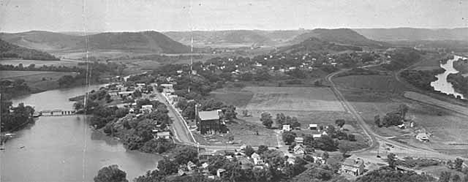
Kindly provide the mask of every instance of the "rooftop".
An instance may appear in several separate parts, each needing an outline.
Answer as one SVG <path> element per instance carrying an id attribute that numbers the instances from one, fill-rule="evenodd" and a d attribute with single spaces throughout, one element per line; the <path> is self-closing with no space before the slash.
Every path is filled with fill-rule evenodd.
<path id="1" fill-rule="evenodd" d="M 201 111 L 199 112 L 199 116 L 201 120 L 215 120 L 219 119 L 219 116 L 218 111 L 214 110 L 216 111 Z"/>
<path id="2" fill-rule="evenodd" d="M 352 159 L 353 158 L 350 158 L 346 159 L 343 163 L 343 165 L 348 166 L 357 167 L 361 166 L 364 162 L 362 159 L 358 158 Z"/>

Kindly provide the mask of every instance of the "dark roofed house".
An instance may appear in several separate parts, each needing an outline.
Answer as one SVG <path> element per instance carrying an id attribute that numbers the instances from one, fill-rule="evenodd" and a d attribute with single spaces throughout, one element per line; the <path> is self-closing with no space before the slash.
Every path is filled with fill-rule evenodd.
<path id="1" fill-rule="evenodd" d="M 221 128 L 221 124 L 219 112 L 219 111 L 214 110 L 216 111 L 200 111 L 198 114 L 197 122 L 198 126 L 198 128 L 201 134 L 212 133 L 220 132 Z"/>

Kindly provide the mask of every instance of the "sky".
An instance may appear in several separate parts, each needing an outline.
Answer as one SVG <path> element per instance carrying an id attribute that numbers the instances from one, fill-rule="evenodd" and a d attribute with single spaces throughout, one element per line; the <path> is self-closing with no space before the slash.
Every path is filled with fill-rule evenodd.
<path id="1" fill-rule="evenodd" d="M 468 27 L 468 0 L 0 0 L 0 32 L 21 32 L 33 30 L 39 30 L 59 32 L 100 32 L 141 31 L 152 30 L 156 31 L 227 30 L 249 29 L 270 30 L 292 30 L 302 28 L 308 29 L 321 28 L 387 28 L 404 27 L 427 28 L 445 28 Z"/>

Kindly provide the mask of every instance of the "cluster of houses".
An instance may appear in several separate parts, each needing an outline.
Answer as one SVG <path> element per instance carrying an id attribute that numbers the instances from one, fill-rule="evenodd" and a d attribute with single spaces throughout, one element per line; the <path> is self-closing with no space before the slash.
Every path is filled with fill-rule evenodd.
<path id="1" fill-rule="evenodd" d="M 264 169 L 270 167 L 270 164 L 265 161 L 261 156 L 261 155 L 255 152 L 249 156 L 245 153 L 246 145 L 244 145 L 239 148 L 233 151 L 228 151 L 208 152 L 200 153 L 198 158 L 201 165 L 197 166 L 196 164 L 191 161 L 184 165 L 180 165 L 178 171 L 178 175 L 187 175 L 191 174 L 197 170 L 211 179 L 222 178 L 223 173 L 227 170 L 222 168 L 216 169 L 216 175 L 210 173 L 208 169 L 209 165 L 208 160 L 218 155 L 224 156 L 227 159 L 231 161 L 235 160 L 241 163 L 241 169 L 246 170 Z M 347 158 L 342 164 L 341 168 L 339 169 L 339 173 L 343 174 L 347 174 L 355 176 L 363 175 L 365 166 L 363 160 L 359 158 Z M 298 156 L 292 155 L 287 153 L 283 155 L 286 159 L 285 163 L 294 164 Z M 320 165 L 326 164 L 326 160 L 319 156 L 310 155 L 314 159 L 313 162 Z"/>
<path id="2" fill-rule="evenodd" d="M 240 148 L 233 151 L 228 151 L 208 152 L 200 153 L 199 158 L 200 166 L 196 166 L 193 162 L 189 161 L 186 165 L 179 166 L 178 174 L 181 175 L 191 174 L 197 169 L 209 178 L 213 179 L 217 178 L 221 178 L 223 174 L 226 170 L 222 168 L 216 169 L 216 175 L 211 174 L 208 169 L 209 164 L 208 163 L 209 159 L 219 155 L 223 156 L 227 159 L 231 161 L 235 160 L 241 163 L 241 169 L 246 170 L 264 169 L 270 167 L 270 164 L 264 161 L 260 155 L 256 152 L 252 153 L 249 157 L 246 153 L 246 145 L 242 145 Z M 296 156 L 288 154 L 285 154 L 286 161 L 285 162 L 290 164 L 294 164 Z M 314 159 L 314 163 L 321 164 L 325 164 L 325 160 L 323 158 L 316 156 L 312 156 Z"/>

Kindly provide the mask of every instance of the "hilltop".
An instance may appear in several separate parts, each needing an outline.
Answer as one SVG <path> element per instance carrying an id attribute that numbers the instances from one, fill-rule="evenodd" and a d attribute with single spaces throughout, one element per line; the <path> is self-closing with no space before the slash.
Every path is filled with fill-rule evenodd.
<path id="1" fill-rule="evenodd" d="M 252 30 L 231 30 L 227 31 L 205 31 L 183 32 L 165 32 L 164 34 L 173 39 L 187 45 L 190 45 L 193 37 L 194 45 L 201 46 L 206 46 L 229 45 L 243 46 L 260 45 L 268 45 L 273 43 L 271 39 L 264 35 Z"/>
<path id="2" fill-rule="evenodd" d="M 398 28 L 380 29 L 376 29 L 370 28 L 372 29 L 353 29 L 357 32 L 369 38 L 374 40 L 385 41 L 409 41 L 432 40 L 463 40 L 468 41 L 468 28 L 441 29 L 434 29 L 412 28 Z"/>
<path id="3" fill-rule="evenodd" d="M 59 60 L 59 59 L 45 52 L 40 51 L 32 49 L 24 48 L 7 42 L 0 39 L 0 59 L 7 58 L 18 58 L 22 59 L 41 60 Z"/>
<path id="4" fill-rule="evenodd" d="M 377 47 L 384 46 L 385 43 L 380 42 L 369 39 L 353 30 L 349 29 L 315 29 L 297 36 L 292 40 L 290 42 L 294 44 L 302 42 L 312 37 L 318 38 L 325 41 L 341 44 L 361 46 L 368 46 Z"/>
<path id="5" fill-rule="evenodd" d="M 329 42 L 315 37 L 312 37 L 305 40 L 300 43 L 289 46 L 284 47 L 279 50 L 279 52 L 294 54 L 305 54 L 311 52 L 331 52 L 336 51 L 338 51 L 336 52 L 349 50 L 360 51 L 362 50 L 362 48 L 355 46 L 342 45 Z"/>
<path id="6" fill-rule="evenodd" d="M 154 31 L 138 32 L 108 33 L 100 33 L 89 35 L 87 37 L 89 41 L 87 45 L 86 36 L 75 34 L 69 34 L 41 31 L 29 31 L 31 32 L 15 33 L 6 33 L 0 34 L 1 38 L 10 43 L 28 48 L 46 51 L 82 50 L 87 47 L 91 50 L 121 50 L 130 51 L 134 50 L 145 51 L 149 51 L 159 53 L 185 53 L 190 51 L 190 48 L 178 42 L 177 42 L 162 34 Z"/>

